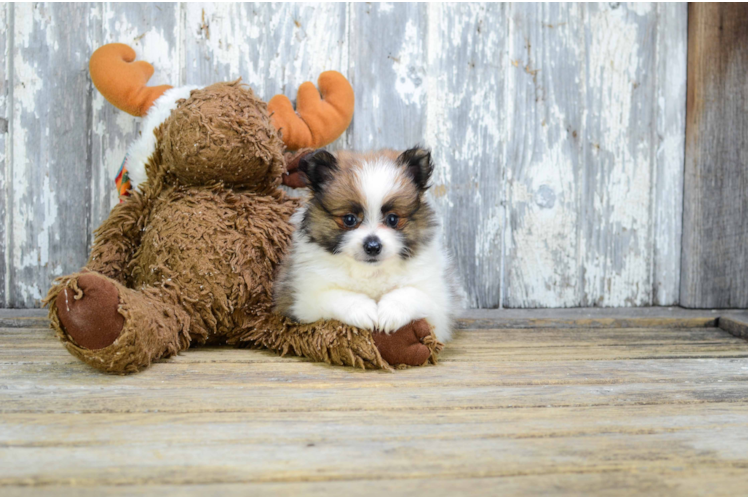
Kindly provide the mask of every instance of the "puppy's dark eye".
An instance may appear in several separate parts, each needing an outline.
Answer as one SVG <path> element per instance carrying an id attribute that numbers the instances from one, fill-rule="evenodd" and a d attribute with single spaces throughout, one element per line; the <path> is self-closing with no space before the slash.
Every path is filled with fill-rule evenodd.
<path id="1" fill-rule="evenodd" d="M 358 219 L 356 215 L 352 214 L 347 214 L 342 217 L 342 219 L 344 226 L 348 228 L 352 228 L 356 226 L 358 222 Z"/>
<path id="2" fill-rule="evenodd" d="M 400 219 L 396 214 L 392 213 L 390 213 L 385 217 L 385 221 L 386 225 L 392 228 L 397 228 Z"/>

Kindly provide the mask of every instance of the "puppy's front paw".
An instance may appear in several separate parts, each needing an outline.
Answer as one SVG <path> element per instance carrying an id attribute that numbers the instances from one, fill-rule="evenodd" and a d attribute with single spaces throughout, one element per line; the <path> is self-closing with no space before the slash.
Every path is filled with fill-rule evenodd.
<path id="1" fill-rule="evenodd" d="M 377 305 L 374 300 L 368 299 L 370 300 L 363 300 L 358 302 L 347 310 L 344 318 L 341 318 L 341 321 L 349 325 L 368 330 L 372 330 L 376 327 L 377 321 Z"/>
<path id="2" fill-rule="evenodd" d="M 420 318 L 413 317 L 410 310 L 402 304 L 386 296 L 379 301 L 377 308 L 377 327 L 382 331 L 388 333 L 394 332 L 412 321 Z"/>

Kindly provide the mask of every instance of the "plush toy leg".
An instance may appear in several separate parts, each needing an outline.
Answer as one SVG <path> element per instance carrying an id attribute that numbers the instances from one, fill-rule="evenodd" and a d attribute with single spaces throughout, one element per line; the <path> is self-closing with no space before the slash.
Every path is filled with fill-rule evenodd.
<path id="1" fill-rule="evenodd" d="M 402 365 L 408 361 L 421 365 L 430 361 L 435 363 L 439 352 L 443 346 L 428 335 L 417 336 L 413 327 L 421 322 L 411 323 L 389 336 L 405 348 L 410 348 L 414 342 L 425 348 L 426 355 L 422 350 L 413 356 L 414 352 L 410 350 L 405 359 L 398 353 L 396 357 L 386 359 L 377 347 L 371 332 L 346 325 L 336 321 L 321 321 L 309 324 L 298 324 L 284 317 L 272 314 L 248 321 L 244 328 L 239 329 L 236 334 L 229 339 L 230 344 L 247 344 L 264 347 L 275 351 L 282 355 L 290 354 L 307 357 L 313 360 L 330 364 L 369 368 L 391 369 L 393 365 Z M 397 348 L 393 346 L 387 353 L 397 352 Z M 430 329 L 423 319 L 424 324 L 430 335 Z"/>
<path id="2" fill-rule="evenodd" d="M 173 355 L 189 346 L 189 316 L 179 308 L 160 301 L 155 290 L 134 291 L 99 273 L 78 273 L 57 279 L 45 300 L 49 307 L 49 315 L 53 328 L 69 352 L 93 367 L 111 373 L 128 373 L 138 371 L 150 365 L 152 361 Z"/>

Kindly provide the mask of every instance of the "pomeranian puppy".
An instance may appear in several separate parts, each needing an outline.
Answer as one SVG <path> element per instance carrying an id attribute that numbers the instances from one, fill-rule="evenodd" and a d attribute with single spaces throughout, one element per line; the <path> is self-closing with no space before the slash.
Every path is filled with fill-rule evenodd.
<path id="1" fill-rule="evenodd" d="M 300 161 L 299 170 L 306 176 L 312 196 L 292 219 L 296 227 L 291 247 L 279 271 L 274 290 L 275 311 L 299 322 L 308 323 L 323 319 L 334 319 L 353 326 L 390 333 L 412 321 L 424 318 L 429 322 L 438 340 L 444 342 L 451 338 L 453 325 L 453 309 L 457 303 L 458 287 L 448 255 L 441 244 L 437 220 L 425 196 L 433 167 L 430 151 L 416 147 L 399 154 L 391 149 L 363 154 L 341 151 L 335 156 L 324 150 L 318 150 Z"/>

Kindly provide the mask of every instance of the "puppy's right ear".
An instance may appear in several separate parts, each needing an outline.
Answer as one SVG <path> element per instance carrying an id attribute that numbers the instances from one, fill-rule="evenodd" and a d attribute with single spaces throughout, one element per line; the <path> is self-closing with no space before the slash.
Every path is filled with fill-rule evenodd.
<path id="1" fill-rule="evenodd" d="M 306 178 L 307 184 L 313 191 L 318 192 L 321 190 L 325 183 L 329 182 L 333 177 L 334 173 L 339 169 L 336 158 L 330 153 L 323 149 L 319 149 L 299 160 L 298 169 Z"/>
<path id="2" fill-rule="evenodd" d="M 404 152 L 397 158 L 400 164 L 405 166 L 406 170 L 416 185 L 421 191 L 425 191 L 428 187 L 428 182 L 433 172 L 434 168 L 430 150 L 416 146 Z"/>

